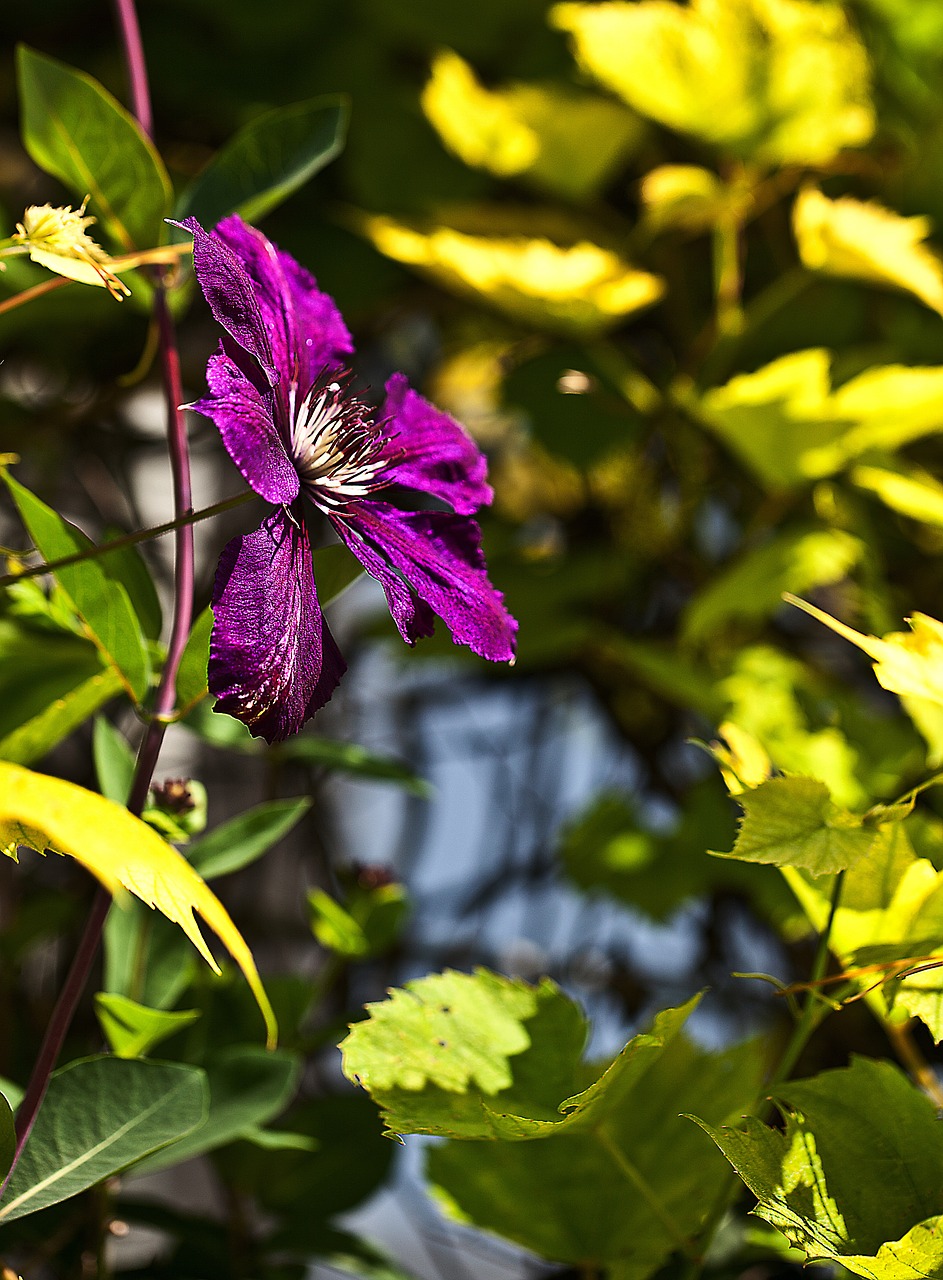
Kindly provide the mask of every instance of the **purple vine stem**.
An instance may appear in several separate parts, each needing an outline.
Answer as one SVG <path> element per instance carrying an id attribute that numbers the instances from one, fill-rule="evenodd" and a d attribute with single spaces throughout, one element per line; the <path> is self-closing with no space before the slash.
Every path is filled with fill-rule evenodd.
<path id="1" fill-rule="evenodd" d="M 192 621 L 194 570 L 194 544 L 192 524 L 186 523 L 175 529 L 175 566 L 173 618 L 167 654 L 152 713 L 139 750 L 127 809 L 137 816 L 142 812 L 165 734 L 167 719 L 174 709 L 177 673 Z M 68 974 L 53 1011 L 16 1121 L 17 1142 L 13 1163 L 0 1190 L 2 1197 L 26 1144 L 47 1089 L 51 1076 L 98 950 L 111 899 L 107 891 L 99 887 Z M 179 408 L 183 399 L 179 360 L 173 323 L 161 282 L 156 276 L 154 307 L 158 328 L 162 376 L 168 416 L 168 442 L 173 481 L 175 519 L 193 514 L 190 475 L 189 449 L 184 412 Z M 152 111 L 144 54 L 134 0 L 114 0 L 130 85 L 133 112 L 146 135 L 152 135 Z"/>

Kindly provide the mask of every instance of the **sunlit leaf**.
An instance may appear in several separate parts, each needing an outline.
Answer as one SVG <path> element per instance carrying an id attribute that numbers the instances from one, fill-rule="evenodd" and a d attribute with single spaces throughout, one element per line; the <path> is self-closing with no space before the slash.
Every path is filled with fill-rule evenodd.
<path id="1" fill-rule="evenodd" d="M 210 637 L 214 622 L 211 606 L 207 606 L 194 620 L 178 669 L 176 681 L 176 695 L 181 714 L 185 714 L 208 695 L 208 681 L 207 672 Z"/>
<path id="2" fill-rule="evenodd" d="M 882 462 L 882 465 L 862 464 L 853 467 L 849 477 L 855 485 L 873 494 L 892 510 L 925 524 L 943 528 L 943 485 L 930 473 L 915 465 L 903 462 Z"/>
<path id="3" fill-rule="evenodd" d="M 0 849 L 15 856 L 17 845 L 23 844 L 40 852 L 49 849 L 75 858 L 98 878 L 113 896 L 124 888 L 177 923 L 208 963 L 219 972 L 193 915 L 197 910 L 228 950 L 245 975 L 265 1018 L 270 1042 L 274 1042 L 276 1031 L 273 1015 L 248 947 L 221 903 L 186 860 L 144 823 L 114 803 L 71 783 L 0 762 Z"/>
<path id="4" fill-rule="evenodd" d="M 127 1061 L 111 1057 L 79 1060 L 54 1073 L 44 1102 L 0 1206 L 0 1223 L 8 1222 L 60 1202 L 108 1178 L 149 1153 L 182 1139 L 205 1121 L 207 1101 L 206 1077 L 200 1069 L 180 1064 Z"/>
<path id="5" fill-rule="evenodd" d="M 576 198 L 584 197 L 602 185 L 637 142 L 641 134 L 638 119 L 618 104 L 556 84 L 515 84 L 497 89 L 485 89 L 470 66 L 455 53 L 446 49 L 433 60 L 430 79 L 422 94 L 422 108 L 448 148 L 470 166 L 486 169 L 499 176 L 523 175 L 540 186 Z"/>
<path id="6" fill-rule="evenodd" d="M 601 4 L 558 4 L 552 11 L 553 23 L 572 34 L 578 64 L 640 112 L 669 127 L 711 143 L 727 151 L 764 163 L 826 164 L 844 147 L 866 144 L 874 130 L 867 55 L 840 5 L 802 0 L 693 0 L 689 5 L 653 0 L 633 4 L 618 2 Z"/>
<path id="7" fill-rule="evenodd" d="M 831 356 L 820 348 L 788 354 L 752 373 L 737 375 L 725 385 L 711 390 L 697 403 L 699 413 L 771 490 L 786 489 L 835 472 L 869 450 L 897 448 L 938 431 L 943 415 L 943 367 L 874 366 L 832 392 L 829 373 Z"/>
<path id="8" fill-rule="evenodd" d="M 943 314 L 943 262 L 925 243 L 932 226 L 926 217 L 904 217 L 874 202 L 862 202 L 847 196 L 832 201 L 815 188 L 806 188 L 798 197 L 794 206 L 793 223 L 801 260 L 809 269 L 898 288 L 911 292 L 932 309 Z"/>
<path id="9" fill-rule="evenodd" d="M 62 181 L 79 200 L 90 194 L 90 211 L 124 251 L 155 246 L 164 236 L 163 218 L 169 211 L 171 189 L 169 178 L 156 150 L 129 113 L 92 77 L 21 45 L 18 51 L 18 71 L 24 145 L 36 164 Z"/>
<path id="10" fill-rule="evenodd" d="M 748 190 L 740 192 L 726 184 L 710 170 L 694 165 L 664 165 L 648 171 L 639 186 L 647 225 L 654 231 L 680 229 L 691 232 L 703 231 L 717 225 L 726 218 L 743 217 L 749 208 L 751 197 Z"/>
<path id="11" fill-rule="evenodd" d="M 786 1121 L 783 1133 L 750 1118 L 742 1128 L 718 1128 L 699 1120 L 760 1202 L 754 1212 L 777 1228 L 811 1260 L 832 1259 L 869 1280 L 902 1280 L 906 1277 L 939 1275 L 943 1266 L 943 1245 L 940 1241 L 939 1188 L 943 1170 L 943 1139 L 933 1105 L 892 1063 L 855 1057 L 850 1068 L 823 1073 L 811 1079 L 780 1086 L 774 1094 Z"/>
<path id="12" fill-rule="evenodd" d="M 783 591 L 803 591 L 841 581 L 865 553 L 865 544 L 842 529 L 797 529 L 778 533 L 766 544 L 746 553 L 737 563 L 714 577 L 707 588 L 692 600 L 686 611 L 682 627 L 682 637 L 689 642 L 700 642 L 722 627 L 734 621 L 755 621 L 769 616 L 781 606 Z M 795 582 L 804 582 L 806 586 L 796 587 Z"/>
<path id="13" fill-rule="evenodd" d="M 119 1058 L 138 1058 L 146 1056 L 157 1044 L 196 1021 L 200 1016 L 199 1010 L 169 1011 L 154 1009 L 114 993 L 98 992 L 95 996 L 95 1010 L 103 1033 L 114 1055 Z"/>
<path id="14" fill-rule="evenodd" d="M 585 240 L 565 247 L 546 239 L 505 236 L 472 235 L 442 226 L 426 231 L 379 216 L 367 216 L 360 221 L 363 231 L 381 252 L 395 260 L 413 266 L 455 291 L 491 305 L 519 321 L 575 335 L 591 336 L 660 300 L 664 287 L 661 278 L 631 266 L 613 252 Z"/>
<path id="15" fill-rule="evenodd" d="M 736 798 L 745 813 L 732 852 L 714 855 L 783 866 L 802 868 L 817 876 L 830 875 L 853 866 L 868 855 L 878 835 L 879 823 L 841 809 L 832 802 L 828 788 L 817 779 L 804 777 L 770 778 L 754 789 L 741 791 Z M 893 810 L 885 820 L 899 819 L 900 815 Z"/>
<path id="16" fill-rule="evenodd" d="M 312 178 L 342 150 L 346 133 L 348 112 L 347 102 L 339 97 L 322 97 L 269 110 L 243 126 L 212 159 L 183 194 L 175 209 L 178 220 L 193 213 L 207 229 L 229 214 L 237 212 L 248 222 L 256 223 Z"/>

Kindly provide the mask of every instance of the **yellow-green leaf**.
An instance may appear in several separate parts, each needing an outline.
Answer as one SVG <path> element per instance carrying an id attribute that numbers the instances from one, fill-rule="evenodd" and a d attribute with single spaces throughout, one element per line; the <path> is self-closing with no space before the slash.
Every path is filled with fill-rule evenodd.
<path id="1" fill-rule="evenodd" d="M 893 365 L 870 368 L 832 392 L 830 377 L 831 354 L 820 347 L 791 353 L 751 373 L 737 375 L 724 385 L 708 391 L 694 406 L 706 425 L 715 430 L 770 489 L 787 489 L 838 471 L 869 450 L 897 448 L 936 431 L 943 420 L 943 368 Z"/>
<path id="2" fill-rule="evenodd" d="M 943 484 L 922 468 L 906 463 L 884 463 L 880 465 L 860 465 L 853 468 L 849 477 L 855 485 L 873 494 L 892 510 L 925 524 L 943 527 Z"/>
<path id="3" fill-rule="evenodd" d="M 25 845 L 42 852 L 47 849 L 75 858 L 115 896 L 124 888 L 180 926 L 206 961 L 219 972 L 194 916 L 196 910 L 215 932 L 244 973 L 265 1018 L 270 1046 L 278 1035 L 273 1011 L 263 988 L 251 952 L 225 908 L 188 862 L 150 827 L 118 805 L 77 785 L 0 761 L 0 851 L 16 858 L 17 845 Z"/>
<path id="4" fill-rule="evenodd" d="M 864 202 L 848 197 L 831 200 L 814 188 L 806 188 L 798 197 L 794 206 L 793 223 L 800 256 L 808 269 L 897 288 L 912 293 L 932 309 L 943 314 L 943 263 L 924 242 L 931 232 L 931 223 L 926 217 L 904 217 L 874 202 Z"/>
<path id="5" fill-rule="evenodd" d="M 433 60 L 430 79 L 422 94 L 423 110 L 447 147 L 469 166 L 486 169 L 499 176 L 523 175 L 536 184 L 573 198 L 585 197 L 602 185 L 639 141 L 643 130 L 639 119 L 620 104 L 555 83 L 522 83 L 491 90 L 481 84 L 470 65 L 455 53 L 446 49 Z"/>
<path id="6" fill-rule="evenodd" d="M 614 253 L 586 240 L 565 247 L 543 238 L 473 235 L 442 226 L 426 231 L 380 216 L 367 216 L 359 225 L 378 250 L 395 260 L 411 265 L 457 292 L 489 304 L 524 323 L 579 336 L 591 336 L 657 301 L 665 290 L 661 278 L 635 268 Z"/>
<path id="7" fill-rule="evenodd" d="M 618 94 L 631 106 L 665 126 L 714 144 L 727 151 L 763 163 L 827 164 L 843 147 L 864 145 L 874 129 L 867 55 L 840 5 L 799 0 L 693 0 L 688 6 L 659 0 L 625 3 L 617 1 L 603 4 L 558 4 L 552 11 L 552 22 L 571 34 L 580 66 Z"/>
<path id="8" fill-rule="evenodd" d="M 648 172 L 639 186 L 647 224 L 654 232 L 675 228 L 692 232 L 702 231 L 716 225 L 726 217 L 742 217 L 747 213 L 751 199 L 748 189 L 739 190 L 724 183 L 714 172 L 697 165 L 662 165 Z"/>

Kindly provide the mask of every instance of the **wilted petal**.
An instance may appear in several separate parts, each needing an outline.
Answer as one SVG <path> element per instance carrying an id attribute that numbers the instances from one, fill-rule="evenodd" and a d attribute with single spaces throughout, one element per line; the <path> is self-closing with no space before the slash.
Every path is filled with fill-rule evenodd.
<path id="1" fill-rule="evenodd" d="M 470 515 L 493 500 L 493 491 L 486 482 L 487 464 L 485 457 L 459 423 L 427 401 L 410 387 L 404 375 L 395 373 L 386 384 L 386 399 L 379 417 L 388 421 L 390 440 L 384 451 L 391 457 L 400 455 L 384 474 L 398 484 L 428 493 L 447 502 L 460 514 Z"/>
<path id="2" fill-rule="evenodd" d="M 489 583 L 477 523 L 468 517 L 439 512 L 407 513 L 381 502 L 365 501 L 331 514 L 332 523 L 367 571 L 382 583 L 393 618 L 407 643 L 432 632 L 430 610 L 445 621 L 455 642 L 468 645 L 475 653 L 494 661 L 511 661 L 517 624 L 504 607 L 502 595 Z"/>
<path id="3" fill-rule="evenodd" d="M 274 503 L 289 504 L 297 497 L 300 486 L 298 474 L 281 441 L 274 422 L 271 392 L 262 392 L 224 351 L 210 358 L 205 375 L 212 395 L 189 406 L 214 422 L 232 459 L 250 486 L 265 499 Z"/>
<path id="4" fill-rule="evenodd" d="M 193 259 L 195 273 L 214 318 L 248 353 L 257 359 L 273 382 L 276 376 L 276 366 L 269 333 L 257 299 L 254 285 L 240 260 L 219 237 L 206 233 L 194 216 L 172 224 L 189 231 L 193 237 Z"/>
<path id="5" fill-rule="evenodd" d="M 309 717 L 329 699 L 346 667 L 325 622 L 316 595 L 309 542 L 303 526 L 298 527 L 283 509 L 277 509 L 251 534 L 233 539 L 224 550 L 218 566 L 213 597 L 215 624 L 210 646 L 209 688 L 218 698 L 216 709 L 242 720 L 253 734 L 274 743 L 298 731 Z"/>
<path id="6" fill-rule="evenodd" d="M 351 337 L 333 300 L 319 289 L 313 276 L 288 255 L 280 251 L 261 231 L 244 223 L 238 215 L 232 215 L 219 223 L 213 234 L 240 259 L 254 286 L 257 300 L 266 320 L 283 380 L 297 382 L 306 388 L 325 366 L 336 362 L 353 351 Z"/>

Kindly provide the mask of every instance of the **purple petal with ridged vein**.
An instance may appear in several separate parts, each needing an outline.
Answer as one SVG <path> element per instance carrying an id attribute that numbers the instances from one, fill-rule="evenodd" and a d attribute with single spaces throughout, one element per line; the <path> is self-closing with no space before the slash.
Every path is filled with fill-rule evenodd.
<path id="1" fill-rule="evenodd" d="M 318 288 L 316 280 L 289 255 L 281 251 L 259 230 L 246 224 L 238 215 L 232 215 L 219 223 L 213 234 L 239 258 L 253 283 L 257 300 L 272 338 L 277 364 L 284 382 L 296 382 L 305 390 L 325 366 L 337 364 L 354 350 L 351 337 L 333 300 Z"/>
<path id="2" fill-rule="evenodd" d="M 517 623 L 505 609 L 502 596 L 489 582 L 477 523 L 468 517 L 439 512 L 406 513 L 384 502 L 364 501 L 329 514 L 334 527 L 367 571 L 382 583 L 392 615 L 404 639 L 411 644 L 420 636 L 431 634 L 432 612 L 444 620 L 455 642 L 468 645 L 475 653 L 494 661 L 512 660 Z"/>
<path id="3" fill-rule="evenodd" d="M 493 491 L 486 482 L 487 464 L 485 457 L 461 425 L 410 388 L 404 374 L 394 374 L 386 384 L 386 400 L 379 414 L 380 420 L 388 420 L 389 441 L 384 450 L 385 455 L 395 459 L 386 471 L 385 476 L 401 485 L 430 494 L 447 502 L 460 514 L 470 515 L 493 500 Z"/>
<path id="4" fill-rule="evenodd" d="M 244 350 L 257 359 L 272 381 L 276 376 L 276 366 L 268 329 L 257 299 L 254 284 L 239 259 L 226 244 L 213 234 L 207 234 L 194 216 L 172 224 L 189 231 L 193 237 L 193 259 L 195 273 L 214 318 Z"/>
<path id="5" fill-rule="evenodd" d="M 253 490 L 272 503 L 289 504 L 297 497 L 300 487 L 298 474 L 282 443 L 275 425 L 271 393 L 261 391 L 224 351 L 209 358 L 206 374 L 211 395 L 189 406 L 214 422 L 233 461 Z"/>
<path id="6" fill-rule="evenodd" d="M 296 733 L 313 713 L 327 702 L 347 667 L 325 622 L 317 599 L 308 535 L 281 508 L 273 512 L 254 533 L 234 539 L 224 548 L 217 571 L 213 597 L 214 627 L 210 645 L 209 688 L 218 700 L 215 708 L 245 722 L 251 733 L 273 743 Z"/>

